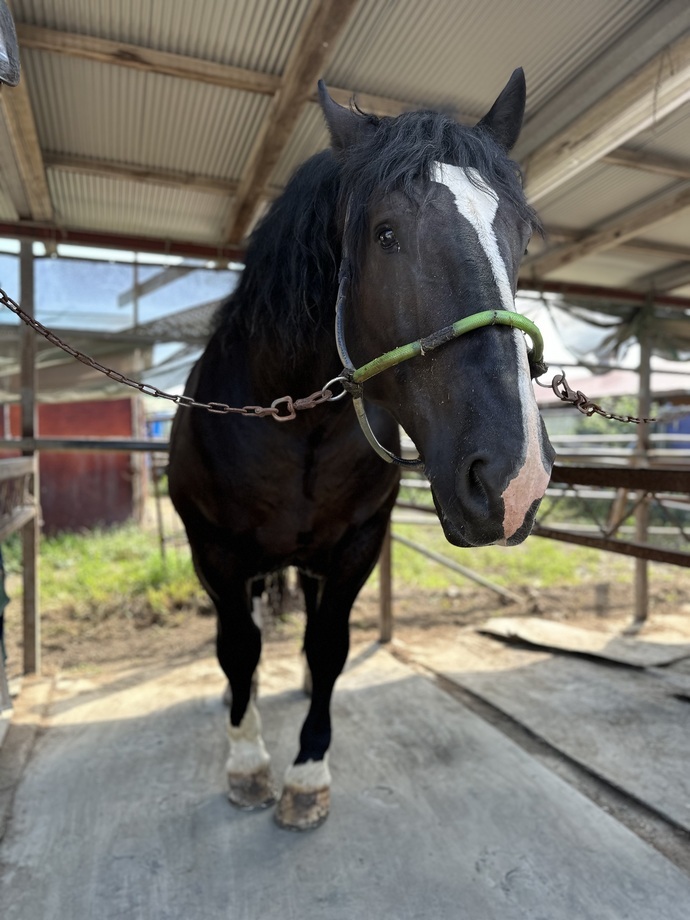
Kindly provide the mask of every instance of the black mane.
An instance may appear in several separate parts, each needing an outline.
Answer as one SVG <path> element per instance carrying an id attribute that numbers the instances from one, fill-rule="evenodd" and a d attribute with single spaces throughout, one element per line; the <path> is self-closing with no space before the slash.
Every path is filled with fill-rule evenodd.
<path id="1" fill-rule="evenodd" d="M 405 113 L 395 118 L 379 118 L 354 110 L 362 120 L 361 142 L 340 154 L 326 150 L 310 158 L 297 170 L 250 237 L 245 267 L 237 288 L 217 312 L 216 327 L 228 335 L 244 337 L 280 336 L 283 347 L 296 353 L 313 344 L 318 330 L 332 326 L 337 290 L 337 276 L 341 255 L 340 227 L 344 213 L 349 206 L 345 243 L 351 256 L 354 283 L 368 237 L 367 212 L 373 199 L 400 188 L 413 200 L 415 181 L 429 178 L 434 161 L 474 168 L 502 199 L 509 201 L 523 220 L 538 227 L 537 217 L 524 198 L 519 167 L 510 159 L 485 128 L 460 126 L 447 115 L 429 111 Z"/>
<path id="2" fill-rule="evenodd" d="M 339 186 L 339 166 L 330 150 L 325 150 L 306 161 L 294 173 L 280 197 L 275 200 L 250 237 L 244 269 L 236 289 L 216 313 L 216 328 L 229 336 L 250 337 L 280 336 L 283 350 L 294 354 L 312 344 L 326 317 L 332 318 L 337 294 L 337 276 L 340 259 L 340 244 L 336 221 Z"/>
<path id="3" fill-rule="evenodd" d="M 377 118 L 353 109 L 366 125 L 370 125 L 377 130 L 361 130 L 362 143 L 348 149 L 342 157 L 341 176 L 342 197 L 349 199 L 349 213 L 346 240 L 348 252 L 352 255 L 353 271 L 355 276 L 367 238 L 367 213 L 373 199 L 400 189 L 414 201 L 414 183 L 419 180 L 428 180 L 434 163 L 439 162 L 462 167 L 473 167 L 501 198 L 510 202 L 520 218 L 535 228 L 540 227 L 535 212 L 527 203 L 522 190 L 522 176 L 519 167 L 496 142 L 488 130 L 480 126 L 468 127 L 460 125 L 447 115 L 431 111 L 421 111 L 405 113 L 395 118 Z M 341 209 L 348 203 L 340 201 Z"/>

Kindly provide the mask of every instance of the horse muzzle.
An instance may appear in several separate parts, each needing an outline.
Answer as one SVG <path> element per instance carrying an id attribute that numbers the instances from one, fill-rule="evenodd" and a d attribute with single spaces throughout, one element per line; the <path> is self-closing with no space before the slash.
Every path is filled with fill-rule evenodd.
<path id="1" fill-rule="evenodd" d="M 445 483 L 431 473 L 432 494 L 445 536 L 452 544 L 464 547 L 497 544 L 512 546 L 522 542 L 531 532 L 537 510 L 548 486 L 554 455 L 548 440 L 540 451 L 532 452 L 517 469 L 506 470 L 506 455 L 475 454 L 465 459 L 451 476 L 445 477 Z"/>

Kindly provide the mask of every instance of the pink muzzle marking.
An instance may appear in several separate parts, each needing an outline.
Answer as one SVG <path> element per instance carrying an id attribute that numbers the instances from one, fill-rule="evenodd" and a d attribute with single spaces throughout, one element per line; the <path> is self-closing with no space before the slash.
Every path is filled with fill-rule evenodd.
<path id="1" fill-rule="evenodd" d="M 510 539 L 522 525 L 532 504 L 544 496 L 551 475 L 545 470 L 542 458 L 542 448 L 537 411 L 531 411 L 528 416 L 526 427 L 527 431 L 527 456 L 525 462 L 503 492 L 504 512 L 503 529 L 505 541 Z"/>

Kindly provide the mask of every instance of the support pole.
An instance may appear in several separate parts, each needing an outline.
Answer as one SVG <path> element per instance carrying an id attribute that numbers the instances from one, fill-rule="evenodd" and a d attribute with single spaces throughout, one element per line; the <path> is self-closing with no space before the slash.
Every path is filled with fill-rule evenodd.
<path id="1" fill-rule="evenodd" d="M 642 324 L 639 336 L 640 352 L 638 406 L 637 415 L 642 418 L 651 416 L 651 371 L 652 337 L 649 320 L 653 313 L 653 303 L 645 308 L 650 314 Z M 647 620 L 649 609 L 649 563 L 647 559 L 638 558 L 635 562 L 635 605 L 633 621 L 626 630 L 626 634 L 636 634 Z M 648 497 L 643 493 L 638 492 L 636 496 L 638 502 L 635 513 L 635 539 L 637 543 L 647 544 L 650 512 Z M 637 437 L 634 463 L 638 466 L 646 465 L 650 442 L 648 425 L 642 423 L 637 426 Z"/>
<path id="2" fill-rule="evenodd" d="M 34 470 L 29 488 L 36 506 L 36 514 L 22 529 L 23 587 L 23 627 L 24 673 L 41 673 L 41 647 L 38 590 L 38 556 L 40 525 L 40 497 L 37 455 L 34 450 L 25 450 L 22 455 L 32 457 Z M 36 434 L 35 418 L 36 414 L 36 339 L 34 331 L 22 323 L 20 336 L 21 358 L 20 383 L 21 413 L 21 438 L 33 438 Z M 24 310 L 30 315 L 34 316 L 34 268 L 32 244 L 31 240 L 22 240 L 20 246 L 20 301 Z"/>
<path id="3" fill-rule="evenodd" d="M 380 606 L 380 634 L 379 641 L 383 644 L 391 641 L 393 629 L 392 606 L 392 548 L 391 525 L 389 521 L 381 550 L 379 560 Z"/>

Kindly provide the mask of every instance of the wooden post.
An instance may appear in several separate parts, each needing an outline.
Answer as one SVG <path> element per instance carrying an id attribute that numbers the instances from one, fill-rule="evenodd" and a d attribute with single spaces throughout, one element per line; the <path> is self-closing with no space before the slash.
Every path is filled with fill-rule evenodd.
<path id="1" fill-rule="evenodd" d="M 389 522 L 381 549 L 379 560 L 380 604 L 380 643 L 391 642 L 393 629 L 392 608 L 392 549 L 391 526 Z"/>
<path id="2" fill-rule="evenodd" d="M 33 459 L 34 472 L 31 478 L 30 488 L 36 507 L 36 514 L 22 529 L 23 587 L 23 621 L 24 673 L 41 673 L 41 649 L 38 589 L 38 556 L 40 525 L 40 495 L 37 456 L 35 450 L 24 450 L 23 454 Z M 20 340 L 21 346 L 20 392 L 21 404 L 21 438 L 34 438 L 36 434 L 35 416 L 36 412 L 36 333 L 22 323 Z M 32 241 L 22 240 L 20 246 L 20 301 L 23 309 L 30 315 L 34 316 L 34 271 Z"/>
<path id="3" fill-rule="evenodd" d="M 638 407 L 636 412 L 639 417 L 649 417 L 651 413 L 651 369 L 652 337 L 649 323 L 645 322 L 639 334 L 640 353 Z M 649 561 L 638 557 L 635 562 L 635 608 L 633 621 L 625 632 L 632 634 L 637 633 L 648 617 L 649 599 Z M 637 543 L 646 543 L 648 539 L 649 511 L 649 499 L 639 492 L 636 498 L 640 499 L 635 512 L 635 538 Z M 642 423 L 637 426 L 637 439 L 635 455 L 635 464 L 645 465 L 650 442 L 648 425 Z M 646 308 L 650 311 L 650 319 L 653 311 L 653 304 Z"/>

